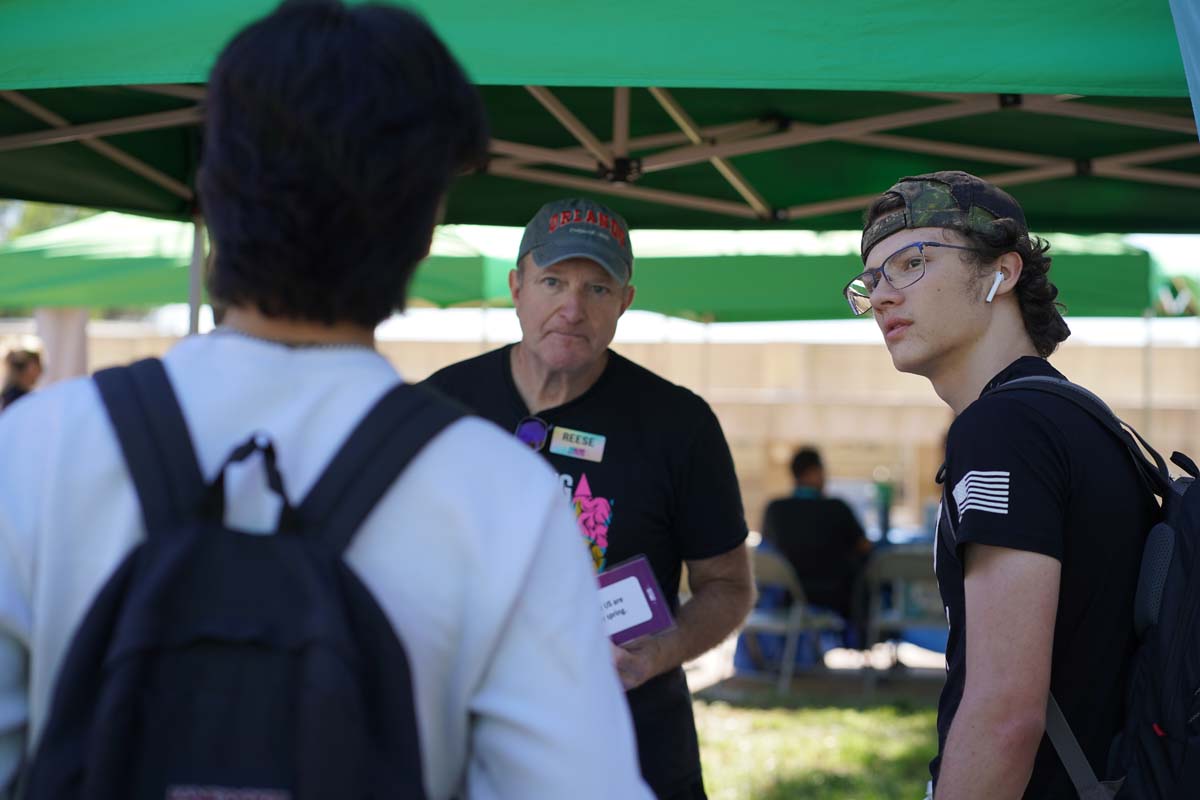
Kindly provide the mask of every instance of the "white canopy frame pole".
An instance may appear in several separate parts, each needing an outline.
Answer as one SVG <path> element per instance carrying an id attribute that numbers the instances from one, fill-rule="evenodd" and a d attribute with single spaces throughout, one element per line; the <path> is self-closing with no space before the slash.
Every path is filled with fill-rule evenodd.
<path id="1" fill-rule="evenodd" d="M 1142 377 L 1143 387 L 1143 421 L 1141 427 L 1146 437 L 1152 442 L 1155 437 L 1152 429 L 1153 415 L 1153 332 L 1154 308 L 1146 308 L 1143 315 L 1145 338 L 1143 353 L 1143 373 Z"/>
<path id="2" fill-rule="evenodd" d="M 628 158 L 630 150 L 629 140 L 630 128 L 630 89 L 626 87 L 615 87 L 613 101 L 613 125 L 611 149 L 616 158 Z"/>
<path id="3" fill-rule="evenodd" d="M 998 186 L 1010 186 L 1072 176 L 1077 172 L 1074 162 L 1063 161 L 1052 165 L 989 175 L 980 177 Z M 865 209 L 878 195 L 871 194 L 823 202 L 799 205 L 788 208 L 783 213 L 786 219 L 798 219 L 835 213 Z"/>
<path id="4" fill-rule="evenodd" d="M 1139 127 L 1149 129 L 1196 135 L 1197 129 L 1195 119 L 1152 112 L 1117 108 L 1089 103 L 1072 102 L 1076 97 L 1064 98 L 1042 95 L 1021 95 L 1021 103 L 1014 108 L 1022 111 Z"/>
<path id="5" fill-rule="evenodd" d="M 145 84 L 141 85 L 131 85 L 127 88 L 149 93 L 196 101 L 203 101 L 206 97 L 207 91 L 205 86 L 184 84 Z"/>
<path id="6" fill-rule="evenodd" d="M 0 152 L 52 145 L 113 135 L 195 125 L 203 120 L 203 109 L 196 107 L 153 113 L 120 119 L 75 125 L 43 131 L 0 137 Z"/>
<path id="7" fill-rule="evenodd" d="M 150 165 L 105 141 L 91 138 L 79 139 L 80 144 L 120 165 L 180 198 L 189 201 L 193 200 L 193 192 L 189 187 Z M 14 106 L 58 130 L 71 127 L 71 123 L 67 120 L 18 92 L 12 91 L 0 91 L 0 96 Z"/>
<path id="8" fill-rule="evenodd" d="M 741 122 L 704 127 L 699 131 L 706 140 L 721 143 L 740 140 L 779 131 L 778 122 L 759 120 L 746 120 Z M 675 131 L 630 138 L 627 142 L 627 151 L 637 151 L 686 144 L 690 141 L 683 132 Z M 587 150 L 579 146 L 548 149 L 556 160 L 562 156 L 588 158 Z M 526 159 L 517 159 L 506 162 L 511 167 L 535 166 L 544 163 L 558 163 L 552 160 L 542 161 L 535 157 Z M 616 141 L 607 145 L 616 150 Z M 594 162 L 589 160 L 589 168 L 594 167 Z M 514 145 L 524 148 L 528 145 Z M 536 149 L 546 151 L 546 147 Z"/>
<path id="9" fill-rule="evenodd" d="M 188 331 L 189 335 L 195 335 L 199 333 L 199 315 L 202 297 L 205 257 L 204 249 L 205 241 L 205 223 L 201 213 L 197 212 L 193 215 L 193 248 L 191 260 L 189 266 L 188 298 L 189 308 L 189 318 Z"/>
<path id="10" fill-rule="evenodd" d="M 579 141 L 581 145 L 605 167 L 611 170 L 614 166 L 614 157 L 611 149 L 604 145 L 548 88 L 537 86 L 525 86 L 526 90 Z"/>
<path id="11" fill-rule="evenodd" d="M 651 188 L 594 178 L 583 177 L 510 165 L 502 161 L 493 161 L 488 167 L 488 173 L 535 183 L 642 200 L 675 207 L 686 208 L 743 219 L 757 219 L 755 212 L 744 204 L 670 191 Z"/>
<path id="12" fill-rule="evenodd" d="M 713 157 L 734 157 L 859 135 L 976 115 L 996 110 L 997 104 L 994 96 L 980 95 L 966 100 L 919 109 L 822 125 L 807 126 L 753 139 L 715 145 L 709 144 L 691 145 L 655 154 L 643 159 L 643 172 L 647 173 L 704 162 Z"/>
<path id="13" fill-rule="evenodd" d="M 766 200 L 740 172 L 724 157 L 713 157 L 708 160 L 712 165 L 746 202 L 759 217 L 770 220 L 773 216 L 773 210 Z M 685 110 L 668 91 L 657 87 L 649 87 L 648 91 L 694 145 L 699 145 L 704 143 L 699 127 Z"/>
<path id="14" fill-rule="evenodd" d="M 493 138 L 490 142 L 489 149 L 492 154 L 509 157 L 525 164 L 541 164 L 568 167 L 591 173 L 595 168 L 595 160 L 589 157 L 586 152 L 574 149 L 570 151 L 543 147 Z"/>
<path id="15" fill-rule="evenodd" d="M 728 131 L 728 138 L 714 139 L 718 126 L 700 129 L 668 92 L 651 87 L 650 92 L 682 130 L 683 142 L 673 133 L 622 141 L 622 94 L 614 92 L 613 152 L 671 146 L 677 143 L 685 145 L 642 158 L 642 172 L 652 172 L 709 160 L 748 202 L 756 218 L 792 220 L 863 209 L 875 195 L 848 197 L 788 207 L 763 214 L 768 204 L 732 171 L 726 157 L 768 151 L 832 140 L 873 147 L 984 161 L 1019 168 L 985 177 L 998 185 L 1013 186 L 1075 176 L 1084 168 L 1092 175 L 1156 184 L 1200 189 L 1200 176 L 1140 166 L 1150 162 L 1192 157 L 1200 153 L 1200 143 L 1190 143 L 1101 157 L 1085 161 L 1026 152 L 942 142 L 882 133 L 887 129 L 996 111 L 994 96 L 914 93 L 944 101 L 944 105 L 820 126 L 794 122 L 744 121 Z M 514 157 L 492 163 L 493 173 L 538 183 L 603 192 L 746 219 L 751 217 L 727 201 L 622 184 L 607 185 L 602 181 L 527 168 L 539 163 L 585 169 L 576 159 L 589 157 L 600 145 L 549 150 L 501 143 L 496 152 Z M 1011 107 L 1027 111 L 1069 116 L 1177 132 L 1194 132 L 1194 122 L 1168 115 L 1073 103 L 1074 97 L 1029 96 Z M 553 111 L 553 101 L 542 103 Z M 563 120 L 564 110 L 554 115 Z"/>

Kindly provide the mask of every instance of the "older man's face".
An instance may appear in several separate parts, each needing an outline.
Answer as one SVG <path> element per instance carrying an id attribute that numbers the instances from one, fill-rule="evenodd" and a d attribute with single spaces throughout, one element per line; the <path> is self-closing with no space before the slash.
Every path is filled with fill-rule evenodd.
<path id="1" fill-rule="evenodd" d="M 588 259 L 575 258 L 542 268 L 527 262 L 522 270 L 510 273 L 510 290 L 522 331 L 522 350 L 553 372 L 572 372 L 585 369 L 601 357 L 613 338 L 618 320 L 633 300 L 633 286 L 622 285 L 600 265 Z"/>

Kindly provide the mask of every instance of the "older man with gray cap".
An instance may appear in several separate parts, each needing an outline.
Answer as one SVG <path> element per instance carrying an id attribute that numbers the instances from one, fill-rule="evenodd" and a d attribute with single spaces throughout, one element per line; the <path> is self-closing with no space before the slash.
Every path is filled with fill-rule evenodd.
<path id="1" fill-rule="evenodd" d="M 626 221 L 609 209 L 587 199 L 568 199 L 543 205 L 526 228 L 508 285 L 522 330 L 522 341 L 442 369 L 429 382 L 514 434 L 545 457 L 558 472 L 597 572 L 644 555 L 666 596 L 676 623 L 673 628 L 614 648 L 614 657 L 634 718 L 643 775 L 660 798 L 704 798 L 695 727 L 682 664 L 715 646 L 739 625 L 752 604 L 753 588 L 744 541 L 747 531 L 731 455 L 718 421 L 705 401 L 608 349 L 619 319 L 634 299 L 633 258 Z M 680 607 L 677 592 L 683 563 L 687 564 L 691 599 Z"/>

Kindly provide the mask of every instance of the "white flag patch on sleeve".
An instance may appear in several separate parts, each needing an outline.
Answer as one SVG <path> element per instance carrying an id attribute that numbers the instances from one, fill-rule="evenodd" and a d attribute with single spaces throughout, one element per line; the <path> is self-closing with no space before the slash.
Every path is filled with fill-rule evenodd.
<path id="1" fill-rule="evenodd" d="M 969 472 L 958 482 L 953 491 L 960 523 L 965 512 L 972 510 L 1004 515 L 1008 514 L 1010 471 L 982 471 L 974 470 Z"/>

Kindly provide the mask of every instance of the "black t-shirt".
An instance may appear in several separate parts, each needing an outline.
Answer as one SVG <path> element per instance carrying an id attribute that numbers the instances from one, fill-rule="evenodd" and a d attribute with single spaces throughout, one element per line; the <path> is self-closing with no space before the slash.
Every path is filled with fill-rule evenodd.
<path id="1" fill-rule="evenodd" d="M 791 562 L 803 586 L 809 603 L 835 609 L 848 618 L 851 610 L 852 588 L 862 560 L 860 544 L 864 538 L 863 530 L 849 507 L 842 500 L 822 496 L 814 492 L 811 496 L 807 494 L 772 500 L 764 512 L 763 536 Z"/>
<path id="2" fill-rule="evenodd" d="M 16 402 L 20 398 L 29 393 L 27 390 L 15 385 L 4 387 L 2 392 L 0 392 L 0 411 Z"/>
<path id="3" fill-rule="evenodd" d="M 1142 483 L 1125 448 L 1093 418 L 1069 400 L 1034 390 L 980 397 L 958 416 L 948 433 L 945 477 L 946 501 L 935 542 L 935 568 L 950 627 L 947 649 L 947 679 L 938 708 L 939 755 L 930 765 L 936 782 L 949 728 L 962 697 L 966 666 L 964 579 L 961 559 L 963 543 L 977 543 L 1045 554 L 1062 562 L 1060 590 L 1053 642 L 1051 689 L 1097 775 L 1105 779 L 1109 745 L 1121 726 L 1128 669 L 1136 646 L 1131 615 L 1143 543 L 1157 516 L 1157 503 Z M 1047 736 L 1043 738 L 1026 793 L 1027 800 L 1075 796 L 1068 777 Z M 1017 378 L 1037 375 L 1063 377 L 1042 358 L 1024 357 L 1012 363 L 989 383 L 985 390 Z"/>
<path id="4" fill-rule="evenodd" d="M 607 366 L 597 382 L 581 396 L 558 407 L 539 411 L 538 416 L 552 426 L 605 438 L 600 462 L 552 453 L 549 442 L 542 452 L 563 481 L 564 501 L 572 505 L 597 570 L 645 554 L 674 612 L 677 608 L 682 561 L 710 558 L 731 551 L 745 540 L 747 529 L 731 454 L 716 417 L 703 399 L 609 350 Z M 660 796 L 676 792 L 700 778 L 699 754 L 689 694 L 683 669 L 674 669 L 627 693 L 637 735 L 642 772 L 649 784 Z M 530 412 L 517 390 L 511 370 L 511 345 L 450 366 L 432 375 L 427 381 L 511 433 Z"/>

